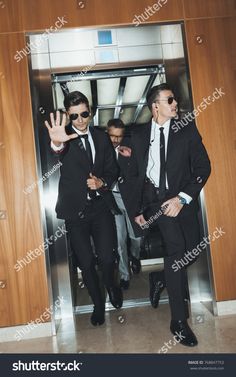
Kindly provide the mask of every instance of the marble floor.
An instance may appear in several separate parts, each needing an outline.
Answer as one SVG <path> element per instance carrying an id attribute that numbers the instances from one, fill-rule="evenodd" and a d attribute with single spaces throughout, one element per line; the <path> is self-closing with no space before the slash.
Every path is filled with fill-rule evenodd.
<path id="1" fill-rule="evenodd" d="M 163 346 L 168 342 L 168 353 L 236 353 L 236 315 L 214 317 L 207 308 L 206 304 L 192 304 L 191 311 L 191 316 L 189 323 L 197 336 L 199 343 L 197 347 L 191 348 L 185 347 L 179 344 L 171 346 L 173 337 L 169 330 L 170 317 L 168 304 L 161 304 L 158 309 L 153 309 L 150 305 L 139 307 L 108 311 L 106 314 L 106 320 L 105 324 L 99 327 L 93 327 L 89 322 L 90 314 L 81 314 L 77 315 L 73 318 L 67 318 L 60 323 L 56 336 L 26 340 L 22 340 L 18 342 L 6 342 L 0 344 L 0 353 L 160 353 Z"/>

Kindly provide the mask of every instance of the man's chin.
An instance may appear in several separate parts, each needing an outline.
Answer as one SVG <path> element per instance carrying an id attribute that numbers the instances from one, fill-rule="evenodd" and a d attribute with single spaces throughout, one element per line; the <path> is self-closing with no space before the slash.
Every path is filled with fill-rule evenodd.
<path id="1" fill-rule="evenodd" d="M 82 126 L 84 127 L 80 126 L 75 126 L 77 125 L 74 126 L 78 131 L 83 132 L 87 132 L 88 128 L 88 126 Z"/>

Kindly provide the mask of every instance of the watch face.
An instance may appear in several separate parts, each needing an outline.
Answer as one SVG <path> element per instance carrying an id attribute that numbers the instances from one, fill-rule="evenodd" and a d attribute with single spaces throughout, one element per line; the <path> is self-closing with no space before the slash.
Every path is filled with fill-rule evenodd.
<path id="1" fill-rule="evenodd" d="M 186 204 L 186 199 L 179 196 L 180 203 L 183 205 Z"/>

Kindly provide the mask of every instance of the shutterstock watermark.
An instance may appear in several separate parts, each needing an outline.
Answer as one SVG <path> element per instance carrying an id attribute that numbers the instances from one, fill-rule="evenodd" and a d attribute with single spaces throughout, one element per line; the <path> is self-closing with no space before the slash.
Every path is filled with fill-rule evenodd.
<path id="1" fill-rule="evenodd" d="M 62 166 L 62 164 L 59 160 L 59 162 L 53 166 L 51 170 L 45 173 L 37 182 L 33 182 L 32 184 L 28 186 L 24 189 L 23 190 L 24 194 L 26 194 L 26 195 L 32 192 L 37 185 L 41 182 L 43 182 L 47 179 L 57 170 Z"/>
<path id="2" fill-rule="evenodd" d="M 62 237 L 63 235 L 67 233 L 67 230 L 65 229 L 65 225 L 61 226 L 63 227 L 59 226 L 58 227 L 54 235 L 52 235 L 48 238 L 46 238 L 44 242 L 37 248 L 33 250 L 29 250 L 26 255 L 26 256 L 19 260 L 16 261 L 18 262 L 14 265 L 14 269 L 18 272 L 24 268 L 27 265 L 40 256 L 45 253 L 45 250 L 47 250 L 50 244 L 51 245 L 58 240 L 57 239 Z"/>
<path id="3" fill-rule="evenodd" d="M 158 353 L 166 353 L 176 345 L 181 342 L 181 340 L 185 339 L 185 336 L 182 335 L 182 331 L 178 332 L 175 332 L 176 335 L 173 336 L 173 339 L 171 339 L 167 342 L 164 342 L 164 346 L 161 347 L 158 351 Z"/>
<path id="4" fill-rule="evenodd" d="M 166 4 L 168 0 L 158 0 L 158 1 L 153 4 L 153 5 L 146 7 L 144 11 L 140 14 L 135 16 L 132 22 L 135 26 L 138 26 L 149 19 L 151 17 L 157 12 Z"/>
<path id="5" fill-rule="evenodd" d="M 40 38 L 34 43 L 35 42 L 28 42 L 25 47 L 19 51 L 17 50 L 16 55 L 15 53 L 14 59 L 18 62 L 19 62 L 25 57 L 30 54 L 31 50 L 32 49 L 36 49 L 43 43 L 44 39 L 47 39 L 48 35 L 53 32 L 55 32 L 61 29 L 64 25 L 68 23 L 67 19 L 66 21 L 64 16 L 61 17 L 57 17 L 57 19 L 54 24 L 54 26 L 52 26 L 48 29 L 45 29 L 44 33 L 41 36 L 40 34 Z"/>
<path id="6" fill-rule="evenodd" d="M 212 234 L 211 236 L 210 233 L 207 237 L 203 237 L 203 239 L 196 248 L 192 249 L 191 251 L 187 251 L 184 255 L 184 257 L 178 260 L 175 260 L 175 263 L 171 266 L 175 273 L 176 272 L 187 265 L 199 256 L 199 255 L 210 243 L 215 241 L 215 240 L 220 238 L 223 235 L 227 233 L 220 227 L 221 228 L 216 227 L 216 228 Z"/>
<path id="7" fill-rule="evenodd" d="M 81 367 L 83 364 L 83 362 L 77 362 L 77 360 L 73 360 L 73 362 L 62 362 L 58 360 L 55 362 L 41 362 L 38 360 L 33 360 L 29 362 L 22 362 L 21 360 L 17 360 L 19 361 L 13 363 L 12 366 L 12 371 L 21 371 L 19 372 L 25 371 L 29 372 L 40 371 L 61 371 L 65 372 L 76 371 L 76 372 L 81 371 Z"/>
<path id="8" fill-rule="evenodd" d="M 147 220 L 145 224 L 140 225 L 140 226 L 144 231 L 144 229 L 148 229 L 158 218 L 164 214 L 164 212 L 168 207 L 168 205 L 161 207 L 160 210 L 153 215 Z"/>
<path id="9" fill-rule="evenodd" d="M 200 104 L 193 111 L 188 113 L 180 120 L 175 120 L 172 126 L 172 129 L 176 132 L 185 127 L 191 122 L 195 120 L 195 118 L 199 116 L 201 112 L 202 112 L 207 109 L 208 105 L 209 106 L 217 100 L 224 96 L 225 94 L 222 89 L 215 88 L 213 93 L 207 97 L 204 97 Z"/>
<path id="10" fill-rule="evenodd" d="M 32 330 L 34 329 L 40 324 L 50 320 L 51 316 L 64 302 L 65 301 L 63 297 L 59 297 L 59 295 L 57 299 L 55 302 L 55 308 L 52 304 L 50 307 L 51 308 L 45 308 L 44 312 L 38 318 L 33 321 L 28 322 L 24 327 L 19 330 L 17 330 L 15 335 L 14 336 L 17 341 L 19 341 L 27 334 Z"/>
<path id="11" fill-rule="evenodd" d="M 94 64 L 92 65 L 88 65 L 84 67 L 83 68 L 80 72 L 81 73 L 79 73 L 71 78 L 66 84 L 61 85 L 62 89 L 66 90 L 67 89 L 67 85 L 68 83 L 76 81 L 88 73 L 95 65 Z"/>

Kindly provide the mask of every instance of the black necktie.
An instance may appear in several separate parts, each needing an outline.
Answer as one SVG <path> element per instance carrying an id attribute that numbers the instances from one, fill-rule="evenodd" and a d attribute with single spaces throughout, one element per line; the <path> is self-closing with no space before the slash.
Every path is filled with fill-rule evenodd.
<path id="1" fill-rule="evenodd" d="M 86 135 L 80 135 L 80 138 L 84 138 L 85 142 L 85 148 L 88 158 L 91 169 L 93 165 L 93 160 L 91 146 L 88 139 L 88 134 L 84 134 Z"/>
<path id="2" fill-rule="evenodd" d="M 83 137 L 85 141 L 85 148 L 89 162 L 90 168 L 92 169 L 93 164 L 93 160 L 91 147 L 90 143 L 88 139 L 88 134 L 84 134 L 86 135 L 80 135 L 81 140 Z M 96 194 L 96 190 L 94 190 L 88 189 L 88 193 L 90 198 L 93 199 L 97 196 Z"/>
<path id="3" fill-rule="evenodd" d="M 164 130 L 164 126 L 159 128 L 160 132 L 160 170 L 159 189 L 159 198 L 160 200 L 164 199 L 165 195 L 166 183 L 165 161 L 165 138 L 163 130 Z"/>

